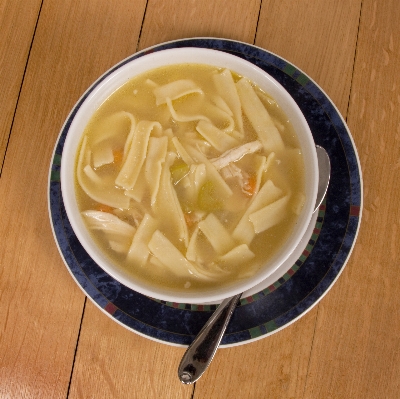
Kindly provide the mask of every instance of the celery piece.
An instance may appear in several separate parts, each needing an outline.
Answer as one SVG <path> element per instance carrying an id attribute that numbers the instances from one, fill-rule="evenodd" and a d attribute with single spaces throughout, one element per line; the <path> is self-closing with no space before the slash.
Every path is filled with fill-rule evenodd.
<path id="1" fill-rule="evenodd" d="M 222 203 L 221 198 L 217 197 L 215 187 L 212 181 L 206 181 L 199 191 L 198 200 L 198 205 L 199 209 L 209 212 L 222 209 Z"/>
<path id="2" fill-rule="evenodd" d="M 173 164 L 170 168 L 171 175 L 173 183 L 173 184 L 177 184 L 183 177 L 189 173 L 189 166 L 184 162 L 180 160 L 179 160 Z"/>

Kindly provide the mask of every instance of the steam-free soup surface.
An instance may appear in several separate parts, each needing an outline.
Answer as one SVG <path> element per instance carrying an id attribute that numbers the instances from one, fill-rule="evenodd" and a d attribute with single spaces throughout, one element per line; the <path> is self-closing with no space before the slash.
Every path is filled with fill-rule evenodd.
<path id="1" fill-rule="evenodd" d="M 228 70 L 204 65 L 182 64 L 156 69 L 129 81 L 107 99 L 96 112 L 84 132 L 76 163 L 77 197 L 82 216 L 94 239 L 112 261 L 125 271 L 148 284 L 181 290 L 198 290 L 229 284 L 252 275 L 276 253 L 291 232 L 304 204 L 304 165 L 301 150 L 293 128 L 275 100 L 246 79 Z"/>

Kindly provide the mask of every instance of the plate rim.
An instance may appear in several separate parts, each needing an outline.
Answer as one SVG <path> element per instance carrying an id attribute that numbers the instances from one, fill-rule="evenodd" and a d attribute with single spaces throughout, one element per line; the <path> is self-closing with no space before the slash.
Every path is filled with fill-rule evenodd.
<path id="1" fill-rule="evenodd" d="M 168 41 L 151 46 L 134 53 L 120 61 L 105 72 L 89 86 L 74 105 L 65 120 L 55 142 L 52 155 L 48 176 L 47 199 L 48 197 L 48 213 L 51 227 L 56 244 L 62 259 L 72 277 L 85 295 L 85 302 L 87 297 L 104 313 L 122 326 L 135 333 L 145 338 L 161 343 L 179 347 L 187 347 L 187 344 L 183 344 L 164 340 L 148 335 L 125 324 L 114 316 L 97 302 L 85 289 L 74 274 L 65 258 L 59 243 L 53 222 L 51 203 L 51 188 L 53 169 L 53 161 L 57 154 L 57 147 L 58 147 L 65 128 L 68 124 L 77 106 L 85 99 L 98 83 L 102 81 L 106 76 L 130 60 L 141 56 L 155 49 L 162 50 L 162 47 L 184 42 L 204 40 L 210 42 L 229 42 L 235 45 L 242 45 L 246 47 L 253 48 L 272 56 L 291 66 L 297 71 L 307 77 L 308 79 L 329 103 L 333 108 L 341 123 L 345 129 L 353 151 L 357 166 L 357 171 L 359 179 L 360 201 L 357 227 L 346 257 L 339 270 L 328 286 L 313 303 L 288 322 L 281 326 L 273 330 L 250 339 L 240 341 L 221 345 L 222 348 L 237 346 L 257 341 L 280 331 L 295 322 L 306 314 L 323 299 L 337 281 L 347 264 L 350 258 L 357 240 L 361 224 L 363 209 L 363 181 L 361 165 L 354 139 L 346 122 L 334 103 L 326 93 L 315 81 L 299 68 L 284 58 L 268 50 L 255 45 L 236 40 L 214 37 L 192 37 Z M 192 44 L 186 47 L 199 47 Z M 328 114 L 327 110 L 324 107 L 324 111 Z M 173 335 L 180 335 L 174 332 Z M 206 47 L 214 49 L 216 47 Z M 218 48 L 216 50 L 222 50 Z"/>

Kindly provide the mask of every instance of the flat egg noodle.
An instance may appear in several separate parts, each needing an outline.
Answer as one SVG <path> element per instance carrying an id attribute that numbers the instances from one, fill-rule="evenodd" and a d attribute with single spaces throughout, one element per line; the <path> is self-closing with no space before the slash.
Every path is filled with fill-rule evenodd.
<path id="1" fill-rule="evenodd" d="M 92 169 L 89 163 L 84 165 L 85 161 L 90 163 L 90 157 L 86 156 L 90 150 L 87 145 L 87 136 L 84 136 L 79 156 L 77 168 L 77 176 L 78 182 L 82 189 L 90 198 L 99 203 L 107 205 L 116 208 L 128 209 L 130 200 L 124 194 L 124 193 L 116 188 L 113 181 L 109 179 L 107 180 L 102 180 Z M 89 167 L 97 178 L 90 178 L 84 171 L 84 167 Z"/>

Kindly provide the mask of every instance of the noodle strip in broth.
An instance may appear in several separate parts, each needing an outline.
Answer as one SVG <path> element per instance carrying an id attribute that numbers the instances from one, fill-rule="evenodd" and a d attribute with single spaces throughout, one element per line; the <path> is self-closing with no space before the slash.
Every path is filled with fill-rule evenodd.
<path id="1" fill-rule="evenodd" d="M 242 115 L 241 102 L 239 98 L 238 93 L 231 73 L 227 68 L 223 72 L 219 73 L 213 75 L 213 80 L 218 93 L 231 110 L 237 128 L 241 134 L 241 138 L 245 137 L 244 136 L 243 123 Z"/>
<path id="2" fill-rule="evenodd" d="M 90 161 L 90 152 L 87 148 L 87 136 L 85 136 L 82 143 L 77 166 L 77 179 L 80 186 L 88 196 L 98 203 L 107 205 L 111 207 L 125 209 L 129 207 L 130 200 L 125 194 L 116 188 L 111 178 L 105 179 L 101 179 L 91 167 L 89 163 Z M 89 177 L 87 172 L 83 172 L 86 167 L 86 171 L 90 171 L 92 178 Z M 85 161 L 87 165 L 84 165 Z"/>
<path id="3" fill-rule="evenodd" d="M 140 121 L 136 127 L 129 150 L 124 163 L 115 181 L 117 185 L 127 190 L 129 190 L 133 188 L 137 180 L 140 171 L 146 157 L 147 148 L 150 135 L 153 129 L 158 129 L 162 130 L 160 123 L 148 121 Z"/>
<path id="4" fill-rule="evenodd" d="M 284 144 L 280 134 L 271 117 L 252 87 L 250 83 L 246 78 L 242 78 L 236 85 L 244 112 L 252 125 L 264 147 L 265 151 L 269 152 L 273 151 L 276 152 L 284 150 Z"/>

